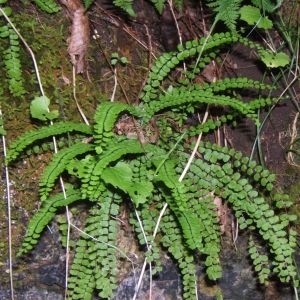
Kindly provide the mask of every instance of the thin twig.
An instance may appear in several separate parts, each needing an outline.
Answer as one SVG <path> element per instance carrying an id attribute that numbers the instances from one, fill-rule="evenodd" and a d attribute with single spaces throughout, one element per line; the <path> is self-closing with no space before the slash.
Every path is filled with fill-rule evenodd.
<path id="1" fill-rule="evenodd" d="M 145 258 L 140 275 L 138 282 L 135 288 L 135 293 L 132 299 L 133 300 L 135 300 L 138 294 L 142 281 L 143 277 L 147 264 L 147 258 Z M 147 249 L 150 253 L 152 246 L 151 244 L 149 245 L 147 238 L 142 222 L 136 209 L 135 210 L 135 214 L 136 216 L 140 227 L 146 244 Z M 151 263 L 149 263 L 150 271 L 150 298 L 151 300 L 152 288 L 152 272 Z"/>
<path id="2" fill-rule="evenodd" d="M 138 294 L 142 281 L 142 279 L 144 275 L 147 264 L 147 258 L 145 258 L 144 261 L 138 282 L 138 283 L 135 289 L 135 293 L 132 299 L 133 300 L 135 300 Z M 165 203 L 161 211 L 160 212 L 155 228 L 153 232 L 153 242 L 158 232 L 158 229 L 162 218 L 169 204 Z M 151 243 L 148 248 L 148 243 L 147 242 L 147 247 L 148 251 L 150 251 L 152 247 L 152 245 Z M 150 300 L 151 298 L 151 284 L 150 286 Z M 143 234 L 146 242 L 146 237 L 144 233 L 143 231 Z M 150 273 L 150 279 L 152 282 L 152 277 Z M 137 211 L 135 210 L 137 216 L 139 221 L 139 218 L 137 214 Z"/>
<path id="3" fill-rule="evenodd" d="M 164 214 L 166 209 L 167 209 L 168 205 L 169 204 L 165 203 L 161 211 L 155 226 L 153 234 L 153 242 L 155 238 L 156 237 L 161 220 Z M 176 143 L 172 148 L 167 154 L 166 156 L 158 166 L 156 170 L 155 174 L 158 172 L 161 167 L 165 162 L 173 151 L 174 151 L 177 146 L 181 141 L 185 135 L 185 133 L 183 133 L 180 137 Z M 135 300 L 138 294 L 139 289 L 142 281 L 147 264 L 147 258 L 145 258 L 140 275 L 139 279 L 138 284 L 136 287 L 136 290 L 134 296 L 132 300 Z M 152 244 L 148 247 L 151 249 L 152 248 Z"/>
<path id="4" fill-rule="evenodd" d="M 86 125 L 90 125 L 77 99 L 76 92 L 76 69 L 74 65 L 73 64 L 72 71 L 72 79 L 73 93 L 73 97 L 75 101 L 76 105 L 80 115 L 82 118 Z"/>
<path id="5" fill-rule="evenodd" d="M 11 205 L 10 188 L 10 184 L 8 167 L 5 163 L 5 173 L 6 189 L 7 209 L 7 215 L 8 221 L 7 219 L 8 227 L 8 246 L 9 266 L 10 287 L 11 296 L 11 300 L 14 300 L 14 293 L 13 272 L 12 251 L 12 239 L 11 218 Z M 3 155 L 5 160 L 7 155 L 6 152 L 6 140 L 4 134 L 2 136 Z M 0 119 L 2 119 L 3 115 L 2 116 L 2 111 L 0 108 Z"/>
<path id="6" fill-rule="evenodd" d="M 183 41 L 182 36 L 176 16 L 174 11 L 173 6 L 172 0 L 168 0 L 169 7 L 171 12 L 171 14 L 174 20 L 178 36 L 180 45 L 183 45 Z M 186 71 L 186 65 L 184 61 L 183 66 L 184 71 Z"/>
<path id="7" fill-rule="evenodd" d="M 299 164 L 296 163 L 294 159 L 294 155 L 292 150 L 294 145 L 293 145 L 298 135 L 297 128 L 297 124 L 299 116 L 299 112 L 297 112 L 293 121 L 291 129 L 290 137 L 291 137 L 289 150 L 287 156 L 287 160 L 289 164 L 294 166 L 299 167 Z"/>
<path id="8" fill-rule="evenodd" d="M 190 167 L 191 164 L 194 158 L 197 151 L 202 138 L 202 131 L 199 135 L 193 150 L 191 155 L 190 156 L 188 161 L 181 175 L 180 176 L 178 181 L 181 182 L 183 182 L 182 181 Z M 203 119 L 202 124 L 205 123 L 208 117 L 209 106 L 207 106 L 205 114 Z"/>
<path id="9" fill-rule="evenodd" d="M 110 100 L 112 102 L 114 102 L 116 90 L 118 85 L 117 72 L 117 68 L 115 68 L 117 67 L 113 68 L 114 80 L 114 85 L 112 93 Z"/>
<path id="10" fill-rule="evenodd" d="M 126 253 L 119 248 L 112 244 L 108 243 L 102 241 L 97 239 L 91 235 L 82 230 L 71 222 L 70 221 L 70 226 L 72 227 L 82 234 L 88 237 L 97 242 L 107 245 L 107 246 L 112 248 L 116 250 L 131 263 L 134 270 L 135 270 L 134 266 L 134 262 L 130 259 L 130 257 L 126 255 Z"/>

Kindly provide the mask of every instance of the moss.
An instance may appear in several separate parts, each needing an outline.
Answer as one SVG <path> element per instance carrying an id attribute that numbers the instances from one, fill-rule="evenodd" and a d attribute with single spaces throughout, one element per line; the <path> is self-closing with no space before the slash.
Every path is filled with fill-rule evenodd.
<path id="1" fill-rule="evenodd" d="M 296 222 L 295 222 L 297 226 L 298 232 L 300 232 L 300 181 L 299 168 L 296 168 L 294 167 L 287 171 L 292 176 L 293 180 L 291 185 L 289 186 L 287 191 L 289 194 L 294 203 L 290 210 L 291 213 L 297 215 L 298 218 Z"/>

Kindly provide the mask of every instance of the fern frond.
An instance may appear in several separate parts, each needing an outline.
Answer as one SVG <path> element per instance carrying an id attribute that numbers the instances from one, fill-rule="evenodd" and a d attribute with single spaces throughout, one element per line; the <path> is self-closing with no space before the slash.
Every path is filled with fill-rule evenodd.
<path id="1" fill-rule="evenodd" d="M 193 250 L 200 247 L 201 239 L 201 226 L 197 219 L 197 215 L 189 208 L 188 203 L 190 201 L 190 197 L 187 190 L 186 185 L 178 181 L 177 176 L 175 172 L 175 165 L 173 161 L 167 160 L 160 168 L 156 177 L 155 180 L 163 182 L 163 184 L 171 190 L 171 196 L 170 196 L 162 190 L 164 197 L 172 210 L 176 216 L 181 226 L 184 237 L 189 248 Z"/>
<path id="2" fill-rule="evenodd" d="M 118 222 L 116 219 L 119 213 L 121 199 L 117 194 L 108 193 L 100 203 L 101 208 L 95 211 L 94 218 L 91 222 L 89 228 L 89 221 L 86 231 L 98 241 L 91 241 L 90 246 L 88 250 L 91 263 L 94 273 L 96 288 L 99 292 L 98 295 L 102 298 L 110 298 L 114 290 L 117 286 L 117 281 L 116 276 L 118 271 L 117 264 L 117 250 L 116 250 Z M 95 223 L 100 225 L 95 227 Z"/>
<path id="3" fill-rule="evenodd" d="M 201 124 L 194 126 L 189 127 L 186 131 L 185 131 L 188 136 L 193 136 L 198 135 L 201 133 L 208 133 L 208 132 L 216 129 L 227 123 L 233 122 L 239 115 L 239 114 L 234 112 L 231 114 L 225 114 L 220 117 L 216 119 L 209 119 L 205 122 Z"/>
<path id="4" fill-rule="evenodd" d="M 231 32 L 236 32 L 236 22 L 239 16 L 239 11 L 241 4 L 242 0 L 207 0 L 207 6 L 211 7 L 217 13 L 215 19 L 218 20 L 223 21 L 227 27 Z"/>
<path id="5" fill-rule="evenodd" d="M 83 0 L 85 9 L 88 10 L 90 7 L 95 1 L 96 0 Z"/>
<path id="6" fill-rule="evenodd" d="M 30 251 L 38 241 L 41 234 L 44 229 L 49 223 L 55 215 L 57 210 L 61 207 L 63 207 L 81 199 L 81 194 L 79 190 L 72 189 L 68 189 L 67 194 L 67 198 L 64 198 L 63 193 L 58 194 L 43 201 L 42 205 L 38 211 L 31 219 L 28 225 L 26 234 L 22 244 L 21 248 L 18 253 L 18 257 Z"/>
<path id="7" fill-rule="evenodd" d="M 117 260 L 116 250 L 117 228 L 118 224 L 116 218 L 119 212 L 120 197 L 109 192 L 105 192 L 100 202 L 102 204 L 94 206 L 90 211 L 90 216 L 88 217 L 84 231 L 87 235 L 82 235 L 81 239 L 78 241 L 74 261 L 70 272 L 69 287 L 70 298 L 75 299 L 91 299 L 94 289 L 97 289 L 101 298 L 110 298 L 114 289 L 116 288 Z"/>
<path id="8" fill-rule="evenodd" d="M 160 97 L 162 88 L 162 82 L 170 75 L 171 71 L 181 63 L 191 58 L 197 59 L 200 53 L 201 54 L 196 65 L 190 67 L 188 73 L 186 74 L 189 79 L 194 80 L 195 74 L 208 64 L 214 56 L 216 52 L 220 51 L 221 47 L 227 44 L 240 43 L 252 49 L 256 49 L 259 55 L 263 57 L 266 55 L 266 51 L 259 45 L 250 41 L 249 39 L 242 37 L 234 33 L 227 32 L 225 33 L 219 33 L 212 35 L 207 38 L 203 38 L 196 40 L 189 41 L 184 45 L 179 45 L 177 51 L 166 53 L 157 59 L 152 67 L 146 84 L 140 97 L 143 101 L 143 103 L 147 104 L 158 99 Z M 185 83 L 181 83 L 181 85 L 188 86 L 190 90 L 189 80 Z M 247 88 L 247 82 L 242 81 L 246 79 L 241 79 L 240 86 L 244 83 Z M 255 86 L 262 88 L 257 82 L 254 82 Z M 228 83 L 230 86 L 230 82 L 226 82 L 225 87 Z M 142 103 L 140 108 L 143 108 Z M 232 85 L 234 81 L 231 81 Z"/>
<path id="9" fill-rule="evenodd" d="M 256 229 L 259 233 L 262 239 L 268 244 L 270 251 L 274 256 L 272 263 L 274 267 L 273 270 L 277 275 L 281 282 L 287 282 L 291 280 L 296 273 L 296 269 L 293 263 L 292 254 L 294 250 L 288 243 L 288 239 L 287 228 L 294 217 L 285 215 L 281 218 L 277 216 L 264 197 L 263 193 L 254 185 L 250 181 L 252 173 L 249 173 L 249 169 L 256 169 L 257 167 L 256 163 L 249 160 L 249 158 L 243 158 L 241 154 L 224 148 L 220 149 L 217 145 L 213 145 L 209 150 L 200 146 L 198 151 L 204 155 L 206 163 L 195 160 L 193 166 L 190 168 L 192 172 L 196 166 L 201 170 L 195 170 L 194 174 L 203 180 L 203 187 L 213 189 L 222 199 L 227 200 L 233 209 L 236 216 L 239 222 L 240 229 L 248 228 L 252 230 Z M 258 169 L 259 177 L 253 180 L 259 180 L 263 187 L 269 185 L 273 188 L 272 181 L 276 179 L 272 175 L 268 179 L 269 173 Z M 233 155 L 237 159 L 232 163 L 227 157 Z M 216 164 L 217 160 L 226 162 L 221 166 Z M 241 175 L 246 171 L 248 172 L 243 176 Z M 240 159 L 242 163 L 236 163 Z M 209 170 L 209 176 L 205 176 Z M 236 168 L 242 171 L 237 172 Z"/>
<path id="10" fill-rule="evenodd" d="M 267 284 L 271 272 L 269 267 L 270 263 L 268 256 L 266 255 L 261 254 L 258 248 L 258 246 L 254 241 L 252 234 L 249 239 L 248 248 L 248 252 L 251 259 L 253 263 L 255 272 L 258 274 L 259 282 L 262 284 Z"/>
<path id="11" fill-rule="evenodd" d="M 6 71 L 6 75 L 8 79 L 8 85 L 10 93 L 15 97 L 19 97 L 25 94 L 24 81 L 21 68 L 20 55 L 20 51 L 19 38 L 13 29 L 9 25 L 1 27 L 1 35 L 2 37 L 6 35 L 9 40 L 9 47 L 3 53 L 3 58 L 5 66 Z"/>
<path id="12" fill-rule="evenodd" d="M 240 77 L 232 78 L 226 77 L 225 79 L 214 81 L 216 82 L 209 83 L 205 83 L 205 84 L 201 86 L 195 85 L 194 88 L 197 89 L 202 89 L 209 92 L 216 93 L 232 89 L 237 89 L 252 88 L 258 90 L 270 90 L 272 86 L 263 83 L 259 81 L 255 80 L 245 77 Z"/>
<path id="13" fill-rule="evenodd" d="M 137 15 L 136 14 L 133 8 L 133 0 L 113 0 L 114 5 L 116 5 L 116 6 L 121 8 L 122 9 L 131 16 L 133 17 Z"/>
<path id="14" fill-rule="evenodd" d="M 287 231 L 290 221 L 289 217 L 282 219 L 280 217 L 276 216 L 274 211 L 262 196 L 251 185 L 248 180 L 244 178 L 235 180 L 231 178 L 231 182 L 224 188 L 223 198 L 228 200 L 232 207 L 239 222 L 241 229 L 247 228 L 252 229 L 256 228 L 258 231 L 261 237 L 267 244 L 273 257 L 272 262 L 273 268 L 273 272 L 276 273 L 281 282 L 290 282 L 297 274 L 296 268 L 293 263 L 293 259 L 292 254 L 294 250 L 289 244 Z"/>
<path id="15" fill-rule="evenodd" d="M 161 223 L 161 231 L 163 232 L 161 240 L 162 245 L 165 247 L 172 256 L 179 268 L 181 274 L 183 289 L 183 295 L 184 299 L 196 299 L 195 278 L 196 271 L 195 266 L 195 261 L 194 257 L 192 253 L 186 246 L 185 242 L 182 237 L 181 229 L 178 225 L 178 223 L 176 219 L 170 210 L 171 209 L 167 209 L 164 216 L 164 222 Z"/>
<path id="16" fill-rule="evenodd" d="M 76 252 L 71 266 L 70 273 L 68 280 L 68 299 L 91 299 L 95 288 L 95 280 L 92 269 L 90 267 L 89 255 L 88 250 L 88 240 L 84 235 L 76 244 Z"/>
<path id="17" fill-rule="evenodd" d="M 92 138 L 91 144 L 84 144 L 77 141 L 75 145 L 60 149 L 43 173 L 40 184 L 41 207 L 25 240 L 25 253 L 32 248 L 43 229 L 53 217 L 58 207 L 81 199 L 90 201 L 90 213 L 76 247 L 76 252 L 69 278 L 69 299 L 91 299 L 95 289 L 101 298 L 111 298 L 116 285 L 117 263 L 118 253 L 125 254 L 117 248 L 118 215 L 122 204 L 127 204 L 130 197 L 131 221 L 141 246 L 152 246 L 152 250 L 146 250 L 147 260 L 153 262 L 160 259 L 160 245 L 166 247 L 177 263 L 181 273 L 185 299 L 195 299 L 195 250 L 204 256 L 207 277 L 214 281 L 222 276 L 219 253 L 221 249 L 220 234 L 219 200 L 228 203 L 239 223 L 240 229 L 255 232 L 265 246 L 266 257 L 254 256 L 253 265 L 259 271 L 267 268 L 283 282 L 295 282 L 297 271 L 292 257 L 296 246 L 296 237 L 293 230 L 287 230 L 296 217 L 282 211 L 292 203 L 287 196 L 274 192 L 275 176 L 240 152 L 208 142 L 201 142 L 183 181 L 177 181 L 189 158 L 188 143 L 181 143 L 183 138 L 214 129 L 243 115 L 256 121 L 256 110 L 275 103 L 277 99 L 263 97 L 245 102 L 236 97 L 233 90 L 244 88 L 268 91 L 269 86 L 248 78 L 231 78 L 205 84 L 191 86 L 196 74 L 212 61 L 222 46 L 231 45 L 237 42 L 257 51 L 267 65 L 274 64 L 273 57 L 260 46 L 234 33 L 221 33 L 180 45 L 176 51 L 162 55 L 153 66 L 142 96 L 142 102 L 136 108 L 126 104 L 106 102 L 100 104 L 95 114 L 93 126 L 64 122 L 30 132 L 13 142 L 6 163 L 10 163 L 28 146 L 42 139 L 74 131 Z M 127 139 L 114 133 L 115 125 L 120 115 L 125 112 L 137 117 L 136 124 L 146 136 L 149 129 L 158 132 L 154 141 L 142 144 L 136 139 Z M 225 106 L 226 115 L 215 117 L 194 128 L 189 128 L 185 122 L 192 112 L 204 104 Z M 65 169 L 77 182 L 80 192 L 75 191 L 76 197 L 67 199 L 48 197 L 57 179 Z M 183 62 L 187 63 L 186 79 L 175 81 L 169 87 L 169 76 L 176 67 Z M 162 208 L 167 208 L 160 222 L 156 240 L 152 235 Z M 132 0 L 114 1 L 127 8 L 132 9 Z M 157 117 L 162 112 L 170 116 L 175 125 L 166 118 Z M 223 5 L 227 7 L 240 1 L 226 0 Z M 285 57 L 279 57 L 276 66 L 284 64 Z M 256 243 L 250 247 L 253 253 L 259 251 Z M 221 20 L 220 4 L 216 1 L 218 16 Z M 262 283 L 267 279 L 265 270 L 261 275 Z M 133 217 L 133 205 L 140 220 Z M 232 27 L 235 16 L 229 16 Z M 155 266 L 156 270 L 161 270 L 159 261 Z M 270 205 L 269 196 L 274 202 L 274 208 Z M 163 5 L 163 1 L 151 1 Z M 153 117 L 153 122 L 146 124 Z"/>
<path id="18" fill-rule="evenodd" d="M 254 111 L 248 105 L 240 100 L 227 96 L 213 94 L 209 91 L 201 90 L 190 90 L 185 88 L 179 87 L 181 88 L 173 88 L 172 90 L 161 96 L 160 96 L 158 101 L 153 101 L 144 107 L 146 113 L 145 122 L 149 120 L 148 118 L 152 117 L 154 115 L 158 112 L 168 108 L 179 106 L 186 106 L 190 104 L 193 105 L 194 103 L 199 104 L 205 103 L 208 104 L 224 106 L 228 106 L 238 111 L 242 114 L 246 116 L 253 116 Z"/>
<path id="19" fill-rule="evenodd" d="M 36 130 L 29 131 L 24 134 L 16 139 L 16 140 L 12 142 L 8 150 L 6 161 L 7 165 L 16 159 L 24 149 L 33 144 L 37 141 L 51 137 L 69 132 L 77 132 L 88 135 L 92 135 L 92 131 L 90 127 L 82 123 L 82 124 L 70 122 L 59 122 L 49 126 L 40 128 Z"/>
<path id="20" fill-rule="evenodd" d="M 57 4 L 55 0 L 33 0 L 36 5 L 43 11 L 47 13 L 53 14 L 51 13 L 57 13 L 61 9 L 59 5 Z"/>
<path id="21" fill-rule="evenodd" d="M 198 250 L 203 254 L 206 256 L 204 263 L 206 268 L 206 273 L 209 279 L 214 281 L 222 277 L 222 271 L 219 254 L 221 250 L 220 231 L 220 225 L 217 216 L 217 208 L 214 203 L 214 198 L 212 195 L 208 194 L 206 190 L 202 191 L 203 196 L 196 199 L 190 204 L 192 209 L 196 214 L 199 221 L 197 222 L 201 223 L 201 234 L 203 241 L 203 248 Z"/>
<path id="22" fill-rule="evenodd" d="M 282 3 L 282 1 L 274 1 L 277 3 L 275 3 L 270 0 L 251 0 L 251 1 L 255 6 L 259 8 L 265 13 L 270 13 L 272 12 L 280 6 L 280 3 Z"/>
<path id="23" fill-rule="evenodd" d="M 159 13 L 160 14 L 162 14 L 163 10 L 164 9 L 166 0 L 150 0 L 151 2 L 155 7 Z"/>
<path id="24" fill-rule="evenodd" d="M 221 50 L 221 48 L 219 49 L 215 49 L 211 52 L 206 54 L 202 54 L 200 59 L 195 62 L 189 64 L 187 63 L 186 71 L 182 74 L 189 80 L 184 79 L 179 81 L 181 85 L 185 85 L 191 87 L 191 83 L 195 80 L 196 76 L 202 72 L 205 68 L 207 66 L 211 63 L 213 59 L 215 59 L 217 55 Z"/>
<path id="25" fill-rule="evenodd" d="M 39 185 L 39 191 L 41 202 L 47 199 L 50 191 L 51 191 L 56 181 L 63 172 L 67 169 L 70 162 L 76 157 L 83 154 L 90 152 L 94 150 L 94 146 L 89 144 L 82 143 L 78 143 L 67 148 L 60 151 L 54 155 L 53 159 L 46 167 L 41 177 Z"/>
<path id="26" fill-rule="evenodd" d="M 136 114 L 135 109 L 127 104 L 122 103 L 106 102 L 102 102 L 98 107 L 95 114 L 94 119 L 95 123 L 93 128 L 94 132 L 95 143 L 100 145 L 103 150 L 111 139 L 114 134 L 113 131 L 116 121 L 121 113 L 127 111 L 131 113 Z"/>
<path id="27" fill-rule="evenodd" d="M 219 33 L 212 35 L 207 38 L 203 38 L 196 40 L 189 41 L 184 45 L 179 45 L 177 51 L 166 53 L 159 57 L 154 64 L 151 69 L 151 73 L 149 75 L 147 83 L 144 88 L 141 96 L 142 100 L 146 103 L 153 100 L 158 98 L 160 91 L 161 82 L 169 75 L 171 71 L 181 63 L 189 58 L 196 58 L 201 52 L 201 57 L 206 58 L 207 53 L 213 53 L 214 49 L 218 49 L 222 46 L 227 44 L 231 44 L 239 41 L 240 42 L 245 43 L 248 39 L 242 40 L 238 35 L 231 33 L 227 32 L 225 33 Z"/>
<path id="28" fill-rule="evenodd" d="M 137 141 L 133 140 L 125 140 L 115 145 L 111 145 L 111 147 L 101 154 L 98 161 L 91 167 L 93 168 L 88 169 L 84 176 L 86 177 L 82 179 L 82 192 L 83 198 L 88 198 L 91 200 L 97 200 L 101 193 L 100 186 L 100 182 L 102 181 L 101 177 L 104 170 L 110 164 L 121 158 L 122 156 L 130 154 L 139 154 L 144 153 L 145 150 L 142 147 Z"/>
<path id="29" fill-rule="evenodd" d="M 278 98 L 267 98 L 259 97 L 261 98 L 251 100 L 248 104 L 253 110 L 258 110 L 258 109 L 267 107 L 278 102 Z"/>

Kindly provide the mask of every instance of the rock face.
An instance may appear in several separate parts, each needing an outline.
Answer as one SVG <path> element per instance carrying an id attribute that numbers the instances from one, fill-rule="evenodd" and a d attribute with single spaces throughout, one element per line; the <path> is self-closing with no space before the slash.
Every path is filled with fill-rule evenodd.
<path id="1" fill-rule="evenodd" d="M 224 300 L 269 300 L 277 300 L 281 299 L 288 300 L 292 300 L 294 296 L 294 292 L 290 287 L 280 286 L 273 282 L 267 287 L 260 286 L 256 280 L 255 275 L 247 257 L 246 248 L 246 238 L 240 237 L 236 245 L 238 251 L 232 246 L 225 245 L 222 255 L 223 267 L 223 276 L 216 285 L 206 282 L 203 268 L 198 268 L 198 299 L 205 300 L 215 300 L 217 293 L 222 294 Z M 181 282 L 177 269 L 170 258 L 165 257 L 163 264 L 163 271 L 153 279 L 152 288 L 152 300 L 165 300 L 182 299 Z M 138 279 L 139 273 L 131 274 L 121 282 L 116 292 L 115 300 L 131 300 L 135 291 L 135 286 Z M 139 293 L 136 299 L 140 300 L 145 299 L 149 299 L 149 271 L 145 276 Z"/>

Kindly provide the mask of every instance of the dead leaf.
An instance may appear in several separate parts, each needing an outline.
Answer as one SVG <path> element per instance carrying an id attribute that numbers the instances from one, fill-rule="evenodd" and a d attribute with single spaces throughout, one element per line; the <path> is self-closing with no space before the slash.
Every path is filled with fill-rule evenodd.
<path id="1" fill-rule="evenodd" d="M 224 203 L 223 205 L 221 198 L 214 196 L 214 200 L 213 202 L 217 207 L 217 213 L 220 225 L 220 229 L 222 235 L 223 233 L 224 235 L 227 222 L 227 207 Z"/>
<path id="2" fill-rule="evenodd" d="M 68 52 L 71 58 L 71 61 L 75 68 L 77 74 L 84 72 L 86 64 L 86 56 L 88 48 L 90 38 L 90 34 L 89 21 L 87 16 L 85 13 L 84 6 L 80 0 L 59 0 L 67 9 L 72 22 L 71 29 L 71 35 L 68 39 Z"/>

